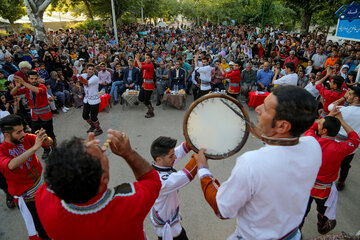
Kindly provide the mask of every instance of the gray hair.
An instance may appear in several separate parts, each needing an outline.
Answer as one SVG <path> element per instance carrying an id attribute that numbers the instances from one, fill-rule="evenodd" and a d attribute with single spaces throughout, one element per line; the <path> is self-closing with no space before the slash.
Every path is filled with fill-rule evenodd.
<path id="1" fill-rule="evenodd" d="M 33 68 L 32 67 L 31 64 L 27 61 L 24 61 L 20 62 L 18 66 L 20 70 L 21 69 L 24 68 L 28 68 L 29 70 Z"/>
<path id="2" fill-rule="evenodd" d="M 57 72 L 55 71 L 51 71 L 50 76 L 53 77 L 55 75 L 57 75 Z"/>
<path id="3" fill-rule="evenodd" d="M 252 64 L 250 63 L 246 63 L 245 67 L 252 67 Z"/>

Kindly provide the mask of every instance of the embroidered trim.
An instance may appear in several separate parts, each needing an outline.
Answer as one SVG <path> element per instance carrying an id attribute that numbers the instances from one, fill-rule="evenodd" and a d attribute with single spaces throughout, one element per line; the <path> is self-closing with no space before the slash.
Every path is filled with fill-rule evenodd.
<path id="1" fill-rule="evenodd" d="M 61 201 L 62 206 L 68 211 L 74 214 L 83 215 L 95 213 L 106 207 L 109 202 L 114 198 L 114 190 L 112 189 L 107 189 L 109 190 L 105 191 L 99 200 L 92 204 L 84 206 L 80 206 L 72 204 L 69 204 L 62 200 Z"/>
<path id="2" fill-rule="evenodd" d="M 152 209 L 152 213 L 153 219 L 156 224 L 155 227 L 162 227 L 167 223 L 171 226 L 172 226 L 178 222 L 181 218 L 179 212 L 179 205 L 175 210 L 170 219 L 166 221 L 161 218 L 158 213 L 153 207 Z"/>
<path id="3" fill-rule="evenodd" d="M 181 170 L 185 173 L 185 174 L 189 180 L 190 182 L 193 178 L 193 177 L 189 171 L 185 168 Z"/>
<path id="4" fill-rule="evenodd" d="M 157 171 L 161 172 L 165 172 L 170 171 L 177 172 L 174 168 L 170 167 L 160 167 L 156 165 L 153 163 L 152 164 L 153 168 Z"/>
<path id="5" fill-rule="evenodd" d="M 331 140 L 335 140 L 335 137 L 327 136 L 320 136 L 323 138 Z"/>
<path id="6" fill-rule="evenodd" d="M 136 193 L 133 183 L 127 183 L 129 184 L 131 188 L 131 192 L 127 193 L 116 193 L 114 196 L 114 197 L 119 196 L 125 197 L 134 195 Z"/>
<path id="7" fill-rule="evenodd" d="M 291 146 L 295 145 L 299 143 L 299 138 L 274 138 L 262 136 L 262 141 L 270 145 L 287 146 Z"/>

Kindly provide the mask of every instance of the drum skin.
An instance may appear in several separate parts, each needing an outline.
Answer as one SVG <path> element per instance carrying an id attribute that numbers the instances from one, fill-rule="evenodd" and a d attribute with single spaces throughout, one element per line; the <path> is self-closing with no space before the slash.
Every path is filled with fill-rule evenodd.
<path id="1" fill-rule="evenodd" d="M 225 94 L 208 94 L 192 103 L 186 113 L 184 119 L 183 128 L 183 132 L 186 140 L 190 145 L 193 151 L 198 152 L 200 148 L 205 148 L 207 150 L 205 154 L 207 158 L 217 160 L 227 158 L 240 151 L 245 144 L 248 138 L 250 128 L 248 124 L 221 101 L 226 101 L 233 108 L 240 113 L 247 119 L 249 119 L 247 112 L 239 101 Z"/>

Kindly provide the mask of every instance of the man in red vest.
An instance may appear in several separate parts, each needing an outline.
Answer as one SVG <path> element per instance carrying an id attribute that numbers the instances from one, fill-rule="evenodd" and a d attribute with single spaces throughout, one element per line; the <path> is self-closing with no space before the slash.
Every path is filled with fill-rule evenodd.
<path id="1" fill-rule="evenodd" d="M 155 117 L 154 116 L 153 108 L 150 101 L 150 98 L 155 87 L 154 81 L 153 80 L 155 69 L 153 64 L 151 61 L 152 56 L 148 53 L 145 54 L 145 62 L 141 62 L 140 59 L 140 55 L 138 52 L 135 57 L 135 60 L 138 66 L 142 71 L 143 69 L 143 82 L 142 87 L 139 94 L 139 101 L 143 102 L 148 109 L 148 113 L 144 117 L 149 118 Z"/>
<path id="2" fill-rule="evenodd" d="M 46 131 L 47 134 L 55 143 L 56 139 L 53 129 L 52 113 L 49 104 L 47 96 L 47 88 L 44 84 L 39 84 L 38 81 L 39 77 L 37 71 L 31 71 L 28 75 L 28 79 L 30 83 L 28 83 L 22 78 L 18 76 L 14 76 L 15 87 L 10 91 L 11 95 L 26 95 L 31 111 L 32 126 L 31 126 L 33 133 L 42 128 Z M 50 153 L 50 148 L 45 148 L 41 159 L 46 159 Z"/>

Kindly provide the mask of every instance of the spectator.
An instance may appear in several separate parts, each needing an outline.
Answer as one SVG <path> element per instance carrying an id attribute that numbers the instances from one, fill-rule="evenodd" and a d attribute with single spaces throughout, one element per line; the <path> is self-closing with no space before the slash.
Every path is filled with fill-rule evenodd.
<path id="1" fill-rule="evenodd" d="M 255 70 L 252 69 L 252 67 L 251 63 L 247 63 L 244 70 L 241 73 L 241 80 L 240 85 L 241 83 L 241 87 L 240 89 L 242 94 L 245 95 L 246 98 L 248 98 L 248 93 L 253 90 L 251 89 L 255 86 L 257 74 Z"/>
<path id="2" fill-rule="evenodd" d="M 49 82 L 51 87 L 52 93 L 56 98 L 57 102 L 64 113 L 66 113 L 71 108 L 66 107 L 66 105 L 69 106 L 70 104 L 70 95 L 69 91 L 64 88 L 64 83 L 60 78 L 57 73 L 58 72 L 53 71 L 50 73 L 50 77 Z"/>
<path id="3" fill-rule="evenodd" d="M 108 88 L 111 84 L 111 73 L 107 70 L 106 65 L 105 63 L 101 63 L 100 66 L 100 71 L 98 72 L 99 84 L 99 90 L 100 92 L 103 88 L 107 94 L 108 91 Z"/>
<path id="4" fill-rule="evenodd" d="M 156 98 L 157 102 L 156 104 L 158 107 L 161 103 L 161 99 L 166 89 L 170 87 L 170 82 L 169 77 L 170 73 L 169 69 L 165 68 L 165 64 L 164 61 L 160 61 L 160 67 L 156 68 L 155 72 L 156 78 Z"/>
<path id="5" fill-rule="evenodd" d="M 271 83 L 273 78 L 274 78 L 274 72 L 270 70 L 270 64 L 269 62 L 265 62 L 264 64 L 264 68 L 258 71 L 257 75 L 257 79 L 258 89 L 262 91 L 267 90 L 267 89 Z"/>
<path id="6" fill-rule="evenodd" d="M 299 86 L 303 88 L 308 84 L 309 80 L 307 76 L 305 75 L 305 71 L 301 70 L 299 70 L 298 73 L 298 77 L 297 86 Z"/>

